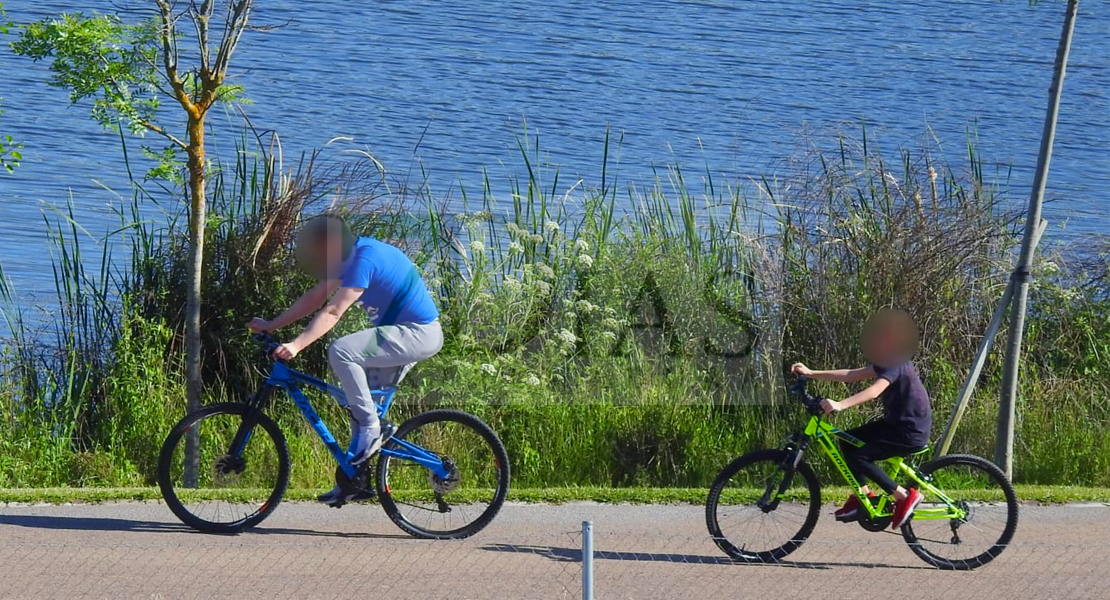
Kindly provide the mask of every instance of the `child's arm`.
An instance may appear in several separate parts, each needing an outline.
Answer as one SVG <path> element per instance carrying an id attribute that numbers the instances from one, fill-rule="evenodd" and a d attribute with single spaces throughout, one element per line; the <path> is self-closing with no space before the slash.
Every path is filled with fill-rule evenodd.
<path id="1" fill-rule="evenodd" d="M 276 330 L 296 322 L 311 314 L 322 307 L 330 295 L 340 286 L 340 280 L 323 280 L 304 294 L 279 316 L 270 321 L 257 317 L 247 324 L 248 328 L 255 332 Z"/>
<path id="2" fill-rule="evenodd" d="M 879 397 L 890 385 L 890 381 L 884 378 L 879 378 L 864 390 L 841 401 L 822 400 L 821 405 L 827 414 L 845 410 L 872 400 Z"/>
<path id="3" fill-rule="evenodd" d="M 274 357 L 283 360 L 291 360 L 302 350 L 329 332 L 338 322 L 347 309 L 362 296 L 364 289 L 360 288 L 343 287 L 335 294 L 324 308 L 311 320 L 302 333 L 288 343 L 283 344 L 274 351 Z"/>
<path id="4" fill-rule="evenodd" d="M 845 369 L 821 371 L 815 371 L 810 369 L 801 363 L 796 363 L 790 368 L 793 373 L 813 379 L 826 381 L 830 381 L 844 383 L 854 383 L 875 378 L 876 374 L 872 366 L 855 369 Z"/>

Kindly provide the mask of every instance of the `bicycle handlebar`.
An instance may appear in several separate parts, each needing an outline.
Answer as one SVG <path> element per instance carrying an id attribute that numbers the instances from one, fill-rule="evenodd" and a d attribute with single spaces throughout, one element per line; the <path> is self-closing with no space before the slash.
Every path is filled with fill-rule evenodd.
<path id="1" fill-rule="evenodd" d="M 809 394 L 806 389 L 808 381 L 806 377 L 799 375 L 794 384 L 790 386 L 789 391 L 796 396 L 804 404 L 807 411 L 811 414 L 817 416 L 821 416 L 825 414 L 824 410 L 821 406 L 822 398 Z"/>
<path id="2" fill-rule="evenodd" d="M 261 347 L 267 357 L 273 358 L 273 352 L 282 344 L 268 332 L 259 332 L 252 335 L 252 339 Z"/>

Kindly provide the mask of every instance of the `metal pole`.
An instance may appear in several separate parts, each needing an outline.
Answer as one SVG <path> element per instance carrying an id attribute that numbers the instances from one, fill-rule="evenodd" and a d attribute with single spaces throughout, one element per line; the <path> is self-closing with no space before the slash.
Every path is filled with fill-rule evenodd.
<path id="1" fill-rule="evenodd" d="M 983 338 L 980 343 L 968 376 L 964 383 L 948 422 L 942 435 L 938 456 L 947 455 L 956 430 L 976 386 L 987 356 L 1003 320 L 1008 310 L 1013 293 L 1014 282 L 1012 277 L 1008 282 L 1002 297 L 996 308 L 991 321 Z"/>
<path id="2" fill-rule="evenodd" d="M 583 568 L 582 572 L 583 600 L 593 600 L 593 561 L 594 557 L 593 534 L 593 529 L 592 522 L 585 520 L 582 524 L 582 535 L 583 539 L 582 554 L 582 560 Z"/>
<path id="3" fill-rule="evenodd" d="M 937 457 L 948 453 L 953 438 L 967 406 L 973 394 L 990 350 L 1010 306 L 1013 295 L 1015 278 L 1011 276 L 997 305 L 989 325 L 979 346 L 969 373 L 965 381 L 941 438 Z M 1042 219 L 1037 230 L 1036 238 L 1038 242 L 1048 223 Z"/>
<path id="4" fill-rule="evenodd" d="M 1027 214 L 1021 254 L 1014 273 L 1016 288 L 1013 295 L 1010 323 L 998 418 L 995 455 L 995 461 L 1008 477 L 1012 477 L 1015 409 L 1018 384 L 1019 365 L 1033 258 L 1036 229 L 1041 221 L 1041 212 L 1054 139 L 1062 89 L 1079 0 L 1069 0 L 1055 61 L 1054 72 L 1036 171 Z"/>

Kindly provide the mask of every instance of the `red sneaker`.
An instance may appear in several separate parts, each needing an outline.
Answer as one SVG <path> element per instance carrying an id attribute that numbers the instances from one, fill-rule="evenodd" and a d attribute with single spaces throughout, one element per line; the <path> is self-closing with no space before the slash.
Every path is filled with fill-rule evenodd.
<path id="1" fill-rule="evenodd" d="M 910 520 L 916 508 L 923 499 L 923 494 L 914 488 L 910 488 L 906 498 L 896 503 L 891 524 L 891 529 L 899 529 Z"/>
<path id="2" fill-rule="evenodd" d="M 855 520 L 861 507 L 861 504 L 857 495 L 852 494 L 843 506 L 833 514 L 837 521 L 844 521 L 846 522 Z M 869 498 L 875 498 L 874 494 L 869 492 L 868 495 Z"/>

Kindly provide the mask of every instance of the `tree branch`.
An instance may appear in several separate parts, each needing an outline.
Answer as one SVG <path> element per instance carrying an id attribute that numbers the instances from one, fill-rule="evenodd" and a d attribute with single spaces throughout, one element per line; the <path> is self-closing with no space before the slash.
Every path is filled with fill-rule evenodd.
<path id="1" fill-rule="evenodd" d="M 195 112 L 196 108 L 186 91 L 178 72 L 177 60 L 178 56 L 176 42 L 176 19 L 172 13 L 172 8 L 168 0 L 154 0 L 158 8 L 161 25 L 160 34 L 165 74 L 172 88 L 174 96 L 186 111 L 190 113 Z"/>
<path id="2" fill-rule="evenodd" d="M 229 11 L 222 40 L 217 54 L 215 66 L 209 80 L 205 82 L 206 86 L 206 94 L 214 101 L 217 90 L 226 76 L 228 65 L 232 56 L 243 33 L 246 29 L 250 10 L 254 0 L 235 0 Z"/>
<path id="3" fill-rule="evenodd" d="M 201 65 L 200 72 L 207 74 L 210 70 L 210 64 L 211 51 L 209 42 L 210 20 L 214 12 L 215 0 L 203 0 L 199 7 L 195 0 L 190 0 L 190 16 L 196 31 Z"/>
<path id="4" fill-rule="evenodd" d="M 145 121 L 141 121 L 140 124 L 147 129 L 164 137 L 174 144 L 178 146 L 182 149 L 187 150 L 188 148 L 187 144 L 178 138 L 169 133 L 163 128 L 153 123 Z"/>

